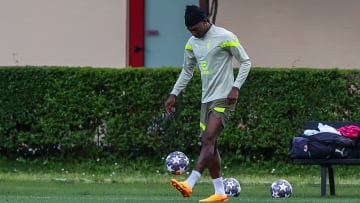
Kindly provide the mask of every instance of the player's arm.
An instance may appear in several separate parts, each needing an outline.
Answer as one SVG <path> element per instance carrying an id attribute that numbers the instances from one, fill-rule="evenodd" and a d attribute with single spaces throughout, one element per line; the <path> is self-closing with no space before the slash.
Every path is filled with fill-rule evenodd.
<path id="1" fill-rule="evenodd" d="M 192 48 L 188 43 L 185 47 L 184 60 L 182 70 L 170 94 L 170 95 L 165 103 L 165 111 L 169 114 L 171 113 L 171 109 L 174 105 L 176 100 L 176 96 L 185 88 L 190 80 L 193 76 L 194 70 L 196 66 L 196 59 L 193 53 Z"/>
<path id="2" fill-rule="evenodd" d="M 245 81 L 249 73 L 251 65 L 251 61 L 246 52 L 235 35 L 233 35 L 228 42 L 228 51 L 237 59 L 240 64 L 239 70 L 237 76 L 235 80 L 232 88 L 228 95 L 227 99 L 229 104 L 234 104 L 237 102 L 238 96 L 238 92 L 241 87 Z"/>
<path id="3" fill-rule="evenodd" d="M 233 86 L 237 88 L 239 90 L 245 81 L 250 71 L 251 66 L 251 62 L 249 57 L 245 50 L 242 46 L 237 38 L 236 39 L 236 46 L 229 47 L 232 54 L 240 64 L 239 70 Z"/>
<path id="4" fill-rule="evenodd" d="M 184 54 L 184 60 L 182 70 L 175 84 L 171 93 L 172 94 L 176 96 L 185 88 L 190 80 L 193 76 L 194 70 L 196 66 L 196 59 L 193 52 L 191 45 L 187 44 L 186 43 Z"/>

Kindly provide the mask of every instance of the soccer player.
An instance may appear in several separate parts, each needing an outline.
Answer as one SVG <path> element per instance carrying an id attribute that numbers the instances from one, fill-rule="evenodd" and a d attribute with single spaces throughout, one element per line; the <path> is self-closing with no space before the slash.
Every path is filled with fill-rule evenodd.
<path id="1" fill-rule="evenodd" d="M 171 185 L 181 193 L 185 197 L 190 197 L 192 193 L 192 189 L 204 170 L 208 169 L 215 189 L 215 193 L 206 199 L 198 200 L 201 202 L 216 202 L 227 201 L 229 197 L 225 194 L 221 172 L 221 160 L 217 145 L 217 140 L 220 134 L 231 114 L 235 109 L 238 97 L 238 91 L 245 81 L 250 70 L 251 64 L 250 60 L 247 54 L 237 38 L 233 33 L 223 28 L 214 25 L 210 23 L 202 9 L 194 5 L 187 5 L 185 12 L 185 25 L 192 35 L 186 43 L 182 70 L 165 104 L 165 110 L 169 115 L 175 103 L 176 97 L 187 85 L 191 78 L 196 67 L 198 67 L 201 73 L 202 91 L 200 119 L 201 137 L 201 150 L 195 167 L 185 181 L 181 182 L 174 179 L 170 180 Z M 235 79 L 234 77 L 232 60 L 234 56 L 240 64 L 239 70 Z"/>

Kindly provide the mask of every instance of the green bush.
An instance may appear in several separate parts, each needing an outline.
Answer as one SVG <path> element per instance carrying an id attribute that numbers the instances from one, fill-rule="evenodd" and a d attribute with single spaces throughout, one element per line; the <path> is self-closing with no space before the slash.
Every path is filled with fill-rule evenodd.
<path id="1" fill-rule="evenodd" d="M 184 92 L 177 99 L 174 116 L 169 116 L 164 113 L 163 106 L 180 72 L 179 68 L 172 67 L 156 69 L 141 68 L 135 69 L 117 69 L 84 67 L 80 68 L 58 67 L 4 67 L 0 68 L 0 153 L 5 157 L 13 158 L 77 159 L 89 159 L 100 157 L 111 160 L 118 159 L 150 158 L 159 160 L 171 151 L 180 150 L 195 158 L 199 151 L 199 114 L 201 87 L 200 76 L 198 70 Z M 224 129 L 219 141 L 220 148 L 224 162 L 233 162 L 250 163 L 262 161 L 275 161 L 288 160 L 289 144 L 292 137 L 302 132 L 303 121 L 360 121 L 360 71 L 329 69 L 325 70 L 307 69 L 285 69 L 253 68 L 247 80 L 239 93 L 239 102 L 229 125 Z"/>

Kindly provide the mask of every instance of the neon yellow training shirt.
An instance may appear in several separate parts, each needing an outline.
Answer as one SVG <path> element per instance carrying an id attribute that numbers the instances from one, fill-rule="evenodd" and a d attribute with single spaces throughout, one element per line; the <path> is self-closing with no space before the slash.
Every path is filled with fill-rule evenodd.
<path id="1" fill-rule="evenodd" d="M 202 97 L 201 102 L 206 103 L 214 100 L 226 98 L 233 86 L 239 89 L 242 86 L 246 79 L 250 70 L 251 62 L 247 54 L 236 36 L 231 32 L 223 28 L 212 25 L 203 38 L 190 37 L 185 47 L 183 68 L 175 84 L 171 93 L 177 96 L 186 86 L 192 77 L 196 66 L 198 66 L 201 73 L 202 87 Z M 239 71 L 235 80 L 234 81 L 233 65 L 232 61 L 233 57 L 240 63 Z"/>

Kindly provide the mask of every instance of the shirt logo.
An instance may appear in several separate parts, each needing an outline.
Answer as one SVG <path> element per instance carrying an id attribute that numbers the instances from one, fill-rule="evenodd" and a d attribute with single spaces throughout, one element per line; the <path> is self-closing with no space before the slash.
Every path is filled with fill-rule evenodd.
<path id="1" fill-rule="evenodd" d="M 208 70 L 207 61 L 205 60 L 200 60 L 200 66 L 201 74 L 204 75 L 212 74 L 212 72 Z"/>

